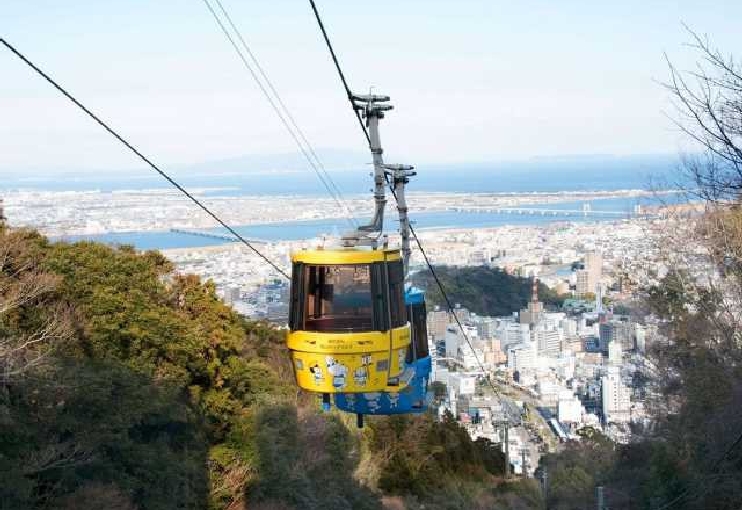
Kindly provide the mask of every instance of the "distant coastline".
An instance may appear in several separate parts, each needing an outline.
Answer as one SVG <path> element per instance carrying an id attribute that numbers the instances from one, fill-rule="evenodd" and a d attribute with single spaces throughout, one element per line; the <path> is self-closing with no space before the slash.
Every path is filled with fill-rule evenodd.
<path id="1" fill-rule="evenodd" d="M 409 186 L 410 191 L 439 192 L 512 192 L 611 191 L 634 189 L 650 190 L 675 188 L 679 180 L 677 171 L 678 157 L 674 155 L 610 156 L 599 155 L 576 157 L 547 157 L 516 161 L 449 164 L 420 164 L 415 167 L 418 173 Z M 229 188 L 237 195 L 273 195 L 294 194 L 323 196 L 327 193 L 317 178 L 300 159 L 283 156 L 273 161 L 258 161 L 254 158 L 237 158 L 233 160 L 208 163 L 173 169 L 172 173 L 186 188 Z M 0 190 L 28 189 L 54 191 L 72 190 L 79 191 L 89 190 L 116 191 L 136 189 L 167 189 L 170 185 L 156 174 L 138 169 L 134 171 L 61 173 L 23 172 L 2 171 Z M 333 180 L 344 194 L 366 194 L 369 187 L 368 168 L 363 164 L 368 158 L 362 154 L 328 166 Z"/>
<path id="2" fill-rule="evenodd" d="M 637 202 L 636 198 L 623 197 L 602 199 L 589 202 L 594 211 L 625 211 L 625 214 L 606 216 L 585 216 L 578 214 L 542 214 L 538 212 L 539 208 L 549 208 L 571 210 L 584 202 L 563 202 L 551 205 L 541 204 L 532 207 L 534 213 L 522 214 L 487 212 L 442 211 L 416 213 L 411 215 L 414 224 L 419 231 L 491 228 L 509 225 L 534 226 L 556 223 L 605 223 L 634 217 L 633 209 Z M 53 240 L 75 241 L 90 240 L 118 244 L 130 244 L 140 249 L 165 249 L 188 248 L 229 244 L 228 240 L 191 235 L 159 230 L 152 231 L 124 232 L 54 237 Z M 233 226 L 240 234 L 249 238 L 268 242 L 291 241 L 316 238 L 325 235 L 336 236 L 343 232 L 342 224 L 332 223 L 327 219 L 304 221 L 292 221 Z M 397 223 L 395 217 L 387 221 L 385 231 L 392 233 L 396 231 Z M 210 228 L 197 231 L 222 235 L 227 234 L 226 230 L 219 228 Z"/>

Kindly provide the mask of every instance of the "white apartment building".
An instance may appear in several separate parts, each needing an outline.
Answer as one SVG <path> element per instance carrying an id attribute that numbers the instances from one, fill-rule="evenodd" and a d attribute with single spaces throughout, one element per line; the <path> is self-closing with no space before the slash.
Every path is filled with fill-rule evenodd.
<path id="1" fill-rule="evenodd" d="M 446 357 L 451 358 L 459 358 L 459 353 L 463 346 L 468 345 L 458 325 L 459 324 L 449 324 L 446 330 L 445 341 L 446 353 Z M 474 345 L 479 342 L 477 328 L 467 324 L 462 324 L 463 329 L 470 342 Z"/>
<path id="2" fill-rule="evenodd" d="M 553 329 L 547 330 L 539 328 L 533 331 L 533 336 L 538 348 L 538 354 L 542 356 L 550 356 L 554 357 L 558 356 L 561 350 L 561 345 L 563 337 L 560 330 Z"/>
<path id="3" fill-rule="evenodd" d="M 608 344 L 608 364 L 618 366 L 622 365 L 623 348 L 621 343 L 614 340 Z"/>
<path id="4" fill-rule="evenodd" d="M 630 406 L 631 406 L 629 389 L 623 383 L 620 373 L 620 368 L 612 366 L 608 368 L 607 374 L 601 378 L 601 387 L 603 418 L 605 423 L 624 423 L 630 421 Z"/>
<path id="5" fill-rule="evenodd" d="M 500 342 L 500 346 L 502 350 L 507 352 L 509 346 L 526 342 L 530 340 L 530 329 L 528 324 L 523 324 L 510 320 L 500 320 L 495 333 L 496 337 Z"/>
<path id="6" fill-rule="evenodd" d="M 558 400 L 557 413 L 557 418 L 560 423 L 580 423 L 582 420 L 582 414 L 583 408 L 579 399 L 573 393 L 566 391 L 568 392 L 560 392 Z"/>
<path id="7" fill-rule="evenodd" d="M 507 354 L 508 368 L 513 373 L 517 371 L 522 374 L 524 372 L 531 372 L 535 370 L 537 363 L 537 347 L 536 342 L 528 341 L 513 345 L 508 347 Z"/>

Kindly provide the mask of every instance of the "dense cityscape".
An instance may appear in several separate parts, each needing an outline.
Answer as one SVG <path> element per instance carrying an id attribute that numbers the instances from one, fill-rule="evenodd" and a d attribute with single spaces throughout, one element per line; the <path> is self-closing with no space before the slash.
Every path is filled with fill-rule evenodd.
<path id="1" fill-rule="evenodd" d="M 674 220 L 660 207 L 622 218 L 586 218 L 589 208 L 574 212 L 583 221 L 553 220 L 541 224 L 505 225 L 488 228 L 442 228 L 422 230 L 419 235 L 433 264 L 458 267 L 485 266 L 533 281 L 532 297 L 525 308 L 508 316 L 490 317 L 457 304 L 455 314 L 463 329 L 446 309 L 429 309 L 428 333 L 433 362 L 432 382 L 446 386 L 439 398 L 439 413 L 451 412 L 473 438 L 482 437 L 507 446 L 507 453 L 515 473 L 533 476 L 543 452 L 557 451 L 564 442 L 580 440 L 579 430 L 590 426 L 618 442 L 629 442 L 632 428 L 649 425 L 645 408 L 646 386 L 634 384 L 648 375 L 652 368 L 644 355 L 648 345 L 660 339 L 655 318 L 639 315 L 629 307 L 637 291 L 655 283 L 668 272 L 667 258 L 657 246 Z M 177 196 L 168 192 L 134 192 L 106 193 L 105 206 L 100 206 L 101 193 L 12 192 L 5 195 L 7 216 L 18 225 L 34 227 L 54 236 L 179 228 L 203 229 L 210 224 Z M 213 281 L 220 296 L 241 314 L 285 327 L 288 311 L 288 282 L 243 245 L 231 242 L 212 245 L 208 231 L 201 230 L 205 246 L 161 250 L 180 272 Z M 627 191 L 607 193 L 479 194 L 413 194 L 411 203 L 421 211 L 464 211 L 471 214 L 486 208 L 512 215 L 508 208 L 607 198 L 647 196 L 647 192 Z M 244 197 L 213 198 L 215 206 L 240 225 L 326 218 L 333 205 L 325 199 L 292 197 L 291 207 L 277 207 L 276 197 Z M 281 267 L 288 268 L 291 252 L 313 246 L 331 246 L 339 240 L 328 234 L 317 239 L 261 241 L 261 251 Z M 537 281 L 563 298 L 561 308 L 547 308 L 538 296 Z M 426 271 L 420 252 L 412 251 L 411 272 Z M 360 200 L 352 205 L 354 216 L 365 212 Z M 139 208 L 150 208 L 147 216 L 138 214 Z M 149 206 L 158 203 L 154 214 Z M 391 234 L 390 244 L 399 241 Z"/>

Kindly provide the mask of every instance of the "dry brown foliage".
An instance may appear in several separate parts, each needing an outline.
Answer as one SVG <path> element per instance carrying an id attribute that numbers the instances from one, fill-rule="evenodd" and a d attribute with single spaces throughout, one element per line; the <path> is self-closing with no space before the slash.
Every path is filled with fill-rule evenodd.
<path id="1" fill-rule="evenodd" d="M 40 256 L 33 243 L 29 241 L 27 232 L 1 229 L 0 237 L 0 381 L 7 381 L 43 364 L 59 343 L 72 336 L 71 312 L 68 306 L 55 300 L 54 293 L 60 279 L 42 269 Z"/>

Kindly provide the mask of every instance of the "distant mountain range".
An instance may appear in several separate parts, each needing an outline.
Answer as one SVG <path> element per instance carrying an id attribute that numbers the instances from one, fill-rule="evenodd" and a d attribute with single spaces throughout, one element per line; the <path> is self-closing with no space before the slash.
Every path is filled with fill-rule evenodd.
<path id="1" fill-rule="evenodd" d="M 305 157 L 300 151 L 293 153 L 288 153 L 247 155 L 219 160 L 204 162 L 177 168 L 177 173 L 181 175 L 230 175 L 250 173 L 281 172 L 300 172 L 311 169 Z M 371 161 L 371 155 L 363 152 L 339 149 L 321 149 L 316 152 L 326 171 L 335 171 L 361 168 Z"/>
<path id="2" fill-rule="evenodd" d="M 418 173 L 410 185 L 410 191 L 509 192 L 552 191 L 584 191 L 630 189 L 661 189 L 675 187 L 681 180 L 678 155 L 640 155 L 632 156 L 586 155 L 581 156 L 535 157 L 530 159 L 492 162 L 422 163 L 415 165 Z M 242 193 L 297 193 L 304 194 L 325 193 L 323 185 L 300 153 L 250 155 L 165 169 L 188 187 L 230 187 Z M 4 174 L 0 189 L 28 188 L 58 190 L 165 188 L 169 184 L 153 172 L 141 167 L 130 171 L 88 172 L 39 172 L 30 177 L 28 172 Z M 317 151 L 325 167 L 341 190 L 348 193 L 366 193 L 370 187 L 370 155 L 360 151 L 324 149 Z"/>

